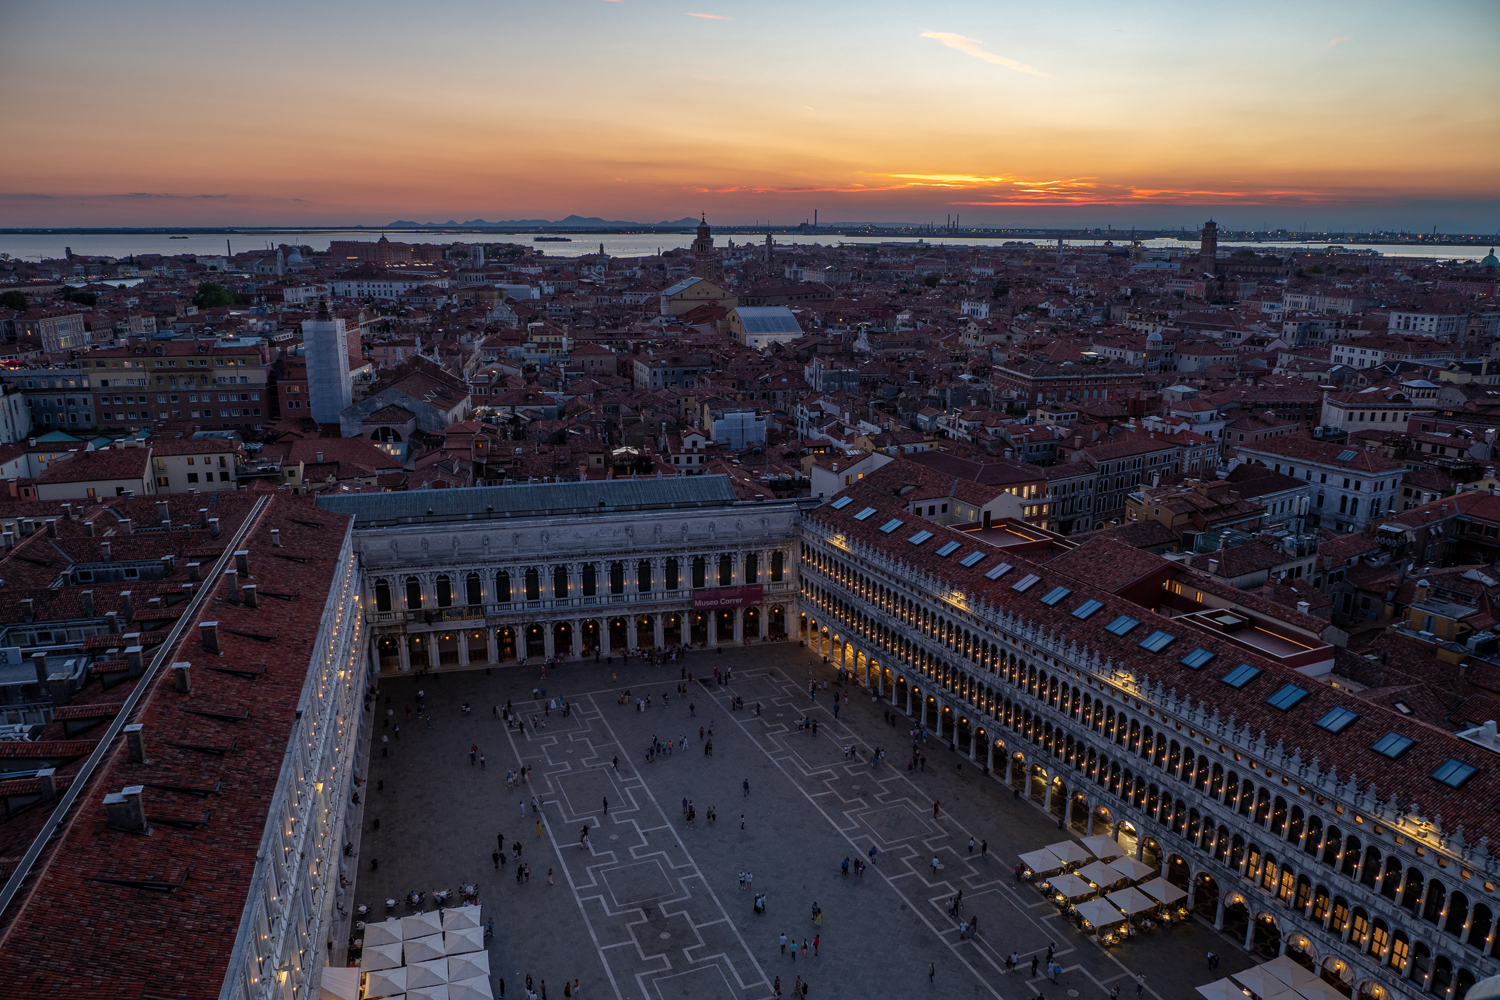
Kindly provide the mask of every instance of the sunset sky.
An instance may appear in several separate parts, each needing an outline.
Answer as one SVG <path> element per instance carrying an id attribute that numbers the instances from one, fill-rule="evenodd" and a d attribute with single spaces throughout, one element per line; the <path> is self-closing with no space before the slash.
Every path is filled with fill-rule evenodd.
<path id="1" fill-rule="evenodd" d="M 719 224 L 798 223 L 818 209 L 823 222 L 934 222 L 958 212 L 966 225 L 1197 226 L 1209 212 L 1227 227 L 1398 228 L 1476 233 L 1500 230 L 1500 2 L 1035 3 L 838 0 L 568 0 L 505 2 L 70 3 L 10 1 L 0 5 L 0 226 L 307 225 L 591 216 L 652 222 L 706 211 Z"/>

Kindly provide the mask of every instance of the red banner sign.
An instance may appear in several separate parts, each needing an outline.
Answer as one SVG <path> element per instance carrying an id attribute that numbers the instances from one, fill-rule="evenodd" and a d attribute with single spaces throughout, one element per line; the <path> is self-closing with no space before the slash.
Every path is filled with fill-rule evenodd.
<path id="1" fill-rule="evenodd" d="M 742 607 L 761 603 L 763 599 L 763 585 L 753 585 L 749 586 L 702 589 L 693 591 L 693 608 L 697 610 L 720 609 Z"/>

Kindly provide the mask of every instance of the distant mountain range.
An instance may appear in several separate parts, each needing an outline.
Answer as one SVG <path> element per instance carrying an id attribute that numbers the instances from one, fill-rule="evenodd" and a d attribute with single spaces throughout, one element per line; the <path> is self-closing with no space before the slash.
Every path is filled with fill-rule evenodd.
<path id="1" fill-rule="evenodd" d="M 577 229 L 602 228 L 672 228 L 695 227 L 700 221 L 687 217 L 673 221 L 663 221 L 655 223 L 644 223 L 631 221 L 607 220 L 597 217 L 584 217 L 570 215 L 564 219 L 553 221 L 538 219 L 491 221 L 477 219 L 460 222 L 451 219 L 443 223 L 422 223 L 406 220 L 396 220 L 384 228 L 409 228 L 441 227 L 445 226 L 479 228 Z"/>

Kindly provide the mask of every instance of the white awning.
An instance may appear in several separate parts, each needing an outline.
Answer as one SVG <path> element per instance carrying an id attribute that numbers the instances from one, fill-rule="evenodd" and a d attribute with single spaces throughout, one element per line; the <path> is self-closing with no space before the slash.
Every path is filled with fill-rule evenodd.
<path id="1" fill-rule="evenodd" d="M 459 982 L 450 983 L 447 988 L 448 992 L 447 1000 L 493 1000 L 489 979 L 487 975 Z"/>
<path id="2" fill-rule="evenodd" d="M 360 1000 L 360 969 L 351 967 L 330 967 L 323 968 L 320 979 L 320 1000 Z"/>
<path id="3" fill-rule="evenodd" d="M 470 953 L 451 956 L 448 959 L 448 978 L 449 982 L 464 981 L 482 976 L 487 977 L 491 973 L 488 951 L 479 951 Z"/>
<path id="4" fill-rule="evenodd" d="M 442 958 L 446 955 L 443 945 L 443 936 L 439 934 L 431 934 L 421 937 L 407 940 L 404 944 L 406 963 L 413 964 Z"/>
<path id="5" fill-rule="evenodd" d="M 436 986 L 426 987 L 408 991 L 406 995 L 407 1000 L 449 1000 L 449 988 L 446 984 Z"/>
<path id="6" fill-rule="evenodd" d="M 1083 879 L 1073 874 L 1064 874 L 1050 877 L 1048 881 L 1054 891 L 1060 893 L 1068 900 L 1072 901 L 1086 898 L 1095 894 L 1098 890 Z"/>
<path id="7" fill-rule="evenodd" d="M 1075 908 L 1084 921 L 1096 928 L 1107 927 L 1125 920 L 1125 916 L 1104 899 L 1093 899 L 1080 904 Z"/>
<path id="8" fill-rule="evenodd" d="M 1258 968 L 1263 971 L 1269 973 L 1285 983 L 1300 990 L 1304 986 L 1324 983 L 1318 975 L 1299 964 L 1287 955 L 1283 954 L 1272 960 L 1261 964 Z"/>
<path id="9" fill-rule="evenodd" d="M 439 933 L 443 930 L 440 915 L 437 911 L 429 911 L 423 913 L 401 918 L 404 939 L 418 938 L 435 933 Z"/>
<path id="10" fill-rule="evenodd" d="M 1256 967 L 1242 972 L 1233 974 L 1232 978 L 1251 991 L 1258 1000 L 1301 1000 L 1296 991 L 1290 986 L 1272 974 Z"/>
<path id="11" fill-rule="evenodd" d="M 1110 865 L 1100 861 L 1095 861 L 1077 870 L 1074 874 L 1093 883 L 1102 888 L 1110 888 L 1125 880 L 1125 876 Z"/>
<path id="12" fill-rule="evenodd" d="M 442 985 L 448 982 L 447 958 L 441 958 L 432 960 L 413 963 L 407 965 L 408 975 L 407 988 L 415 988 Z"/>
<path id="13" fill-rule="evenodd" d="M 483 930 L 476 926 L 447 932 L 443 936 L 445 954 L 454 955 L 484 950 Z"/>
<path id="14" fill-rule="evenodd" d="M 1110 866 L 1134 883 L 1150 877 L 1157 873 L 1159 869 L 1129 857 L 1124 857 L 1111 862 Z"/>
<path id="15" fill-rule="evenodd" d="M 1197 992 L 1207 1000 L 1246 1000 L 1244 992 L 1227 977 L 1198 987 Z"/>

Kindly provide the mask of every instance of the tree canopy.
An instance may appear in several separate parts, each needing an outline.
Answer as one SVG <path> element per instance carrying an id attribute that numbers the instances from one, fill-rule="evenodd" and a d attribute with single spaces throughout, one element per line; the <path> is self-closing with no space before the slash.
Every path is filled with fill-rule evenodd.
<path id="1" fill-rule="evenodd" d="M 236 296 L 228 289 L 219 283 L 206 281 L 199 284 L 192 302 L 201 309 L 221 307 L 233 304 Z"/>
<path id="2" fill-rule="evenodd" d="M 25 311 L 29 305 L 27 298 L 23 293 L 17 290 L 10 290 L 0 293 L 0 307 L 12 309 L 18 311 Z"/>

